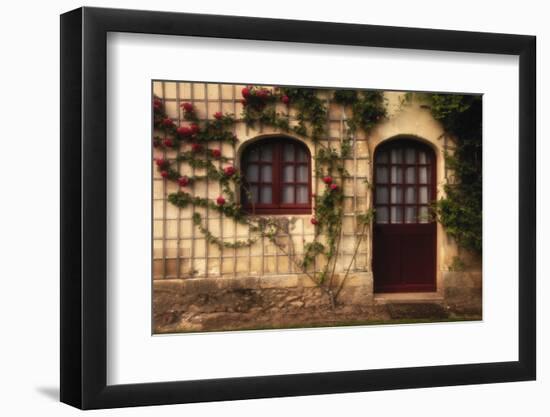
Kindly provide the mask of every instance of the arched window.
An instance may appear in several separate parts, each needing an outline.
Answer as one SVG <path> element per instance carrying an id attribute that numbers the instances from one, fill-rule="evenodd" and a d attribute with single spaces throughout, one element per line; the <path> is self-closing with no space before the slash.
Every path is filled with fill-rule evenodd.
<path id="1" fill-rule="evenodd" d="M 300 142 L 286 137 L 275 137 L 260 140 L 247 147 L 242 155 L 241 163 L 244 180 L 242 185 L 241 196 L 243 206 L 249 213 L 264 214 L 311 214 L 311 158 L 308 148 Z"/>

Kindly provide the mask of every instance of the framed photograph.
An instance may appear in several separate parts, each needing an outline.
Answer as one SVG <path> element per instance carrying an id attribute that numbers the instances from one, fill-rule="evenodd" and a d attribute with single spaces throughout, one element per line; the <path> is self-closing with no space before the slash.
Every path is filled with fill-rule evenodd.
<path id="1" fill-rule="evenodd" d="M 536 375 L 535 258 L 535 104 L 535 37 L 529 36 L 224 16 L 93 8 L 81 8 L 61 15 L 61 401 L 85 409 L 534 380 Z"/>

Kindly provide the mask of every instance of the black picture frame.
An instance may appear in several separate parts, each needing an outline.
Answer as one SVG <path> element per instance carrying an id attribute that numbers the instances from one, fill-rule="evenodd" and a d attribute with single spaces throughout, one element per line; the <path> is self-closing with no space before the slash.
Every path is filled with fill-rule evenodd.
<path id="1" fill-rule="evenodd" d="M 89 409 L 290 396 L 534 380 L 536 376 L 536 146 L 535 142 L 536 76 L 536 38 L 532 36 L 394 27 L 195 14 L 92 8 L 84 7 L 61 15 L 61 361 L 61 401 L 83 409 Z M 108 32 L 122 32 L 278 41 L 514 55 L 519 56 L 519 293 L 519 361 L 506 362 L 264 376 L 107 386 L 107 310 L 106 260 L 107 218 L 107 185 L 106 38 Z"/>

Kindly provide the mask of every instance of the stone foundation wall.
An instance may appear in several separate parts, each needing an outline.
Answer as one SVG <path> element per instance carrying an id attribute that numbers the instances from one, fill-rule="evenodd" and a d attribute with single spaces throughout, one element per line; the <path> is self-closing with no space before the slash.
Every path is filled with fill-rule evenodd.
<path id="1" fill-rule="evenodd" d="M 444 289 L 444 296 L 445 302 L 456 314 L 482 315 L 482 275 L 481 271 L 465 271 L 455 272 L 447 271 L 443 273 Z"/>
<path id="2" fill-rule="evenodd" d="M 256 328 L 268 325 L 273 326 L 299 315 L 318 314 L 330 309 L 329 298 L 306 275 L 284 275 L 278 276 L 235 278 L 207 278 L 155 280 L 153 286 L 154 333 L 190 331 L 221 330 L 236 328 Z M 349 310 L 365 312 L 373 306 L 372 281 L 372 274 L 364 272 L 347 275 L 346 282 L 337 299 L 338 303 Z M 333 288 L 337 287 L 341 275 L 336 278 Z"/>

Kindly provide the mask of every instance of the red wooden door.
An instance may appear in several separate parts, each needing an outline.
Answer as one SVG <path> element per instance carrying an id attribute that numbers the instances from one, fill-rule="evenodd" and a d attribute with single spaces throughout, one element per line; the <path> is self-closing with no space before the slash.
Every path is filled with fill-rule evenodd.
<path id="1" fill-rule="evenodd" d="M 436 290 L 436 223 L 430 213 L 430 205 L 435 198 L 435 182 L 436 176 L 435 156 L 433 150 L 422 143 L 412 140 L 398 139 L 379 146 L 375 154 L 374 181 L 374 202 L 376 210 L 373 241 L 373 267 L 375 292 L 419 292 Z"/>

